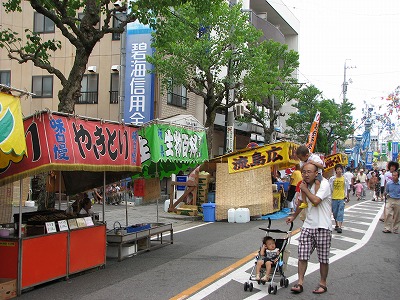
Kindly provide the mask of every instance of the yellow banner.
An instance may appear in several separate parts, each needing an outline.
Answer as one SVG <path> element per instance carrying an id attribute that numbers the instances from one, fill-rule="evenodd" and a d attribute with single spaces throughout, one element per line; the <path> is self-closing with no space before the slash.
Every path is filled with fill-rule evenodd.
<path id="1" fill-rule="evenodd" d="M 8 167 L 10 161 L 19 162 L 23 157 L 27 150 L 26 145 L 23 122 L 20 103 L 20 99 L 11 95 L 3 93 L 0 93 L 0 165 L 0 169 Z"/>
<path id="2" fill-rule="evenodd" d="M 291 165 L 294 165 L 298 163 L 295 153 L 298 146 L 297 144 L 288 142 L 280 142 L 272 144 L 261 147 L 253 149 L 234 155 L 228 157 L 228 161 L 229 173 L 233 173 L 245 171 L 267 166 L 276 165 L 280 165 L 280 168 L 285 168 Z"/>
<path id="3" fill-rule="evenodd" d="M 347 155 L 341 154 L 342 153 L 338 153 L 336 154 L 330 155 L 325 157 L 324 160 L 325 166 L 324 171 L 326 171 L 332 169 L 337 164 L 341 164 L 344 168 L 346 167 L 348 163 L 348 159 Z"/>

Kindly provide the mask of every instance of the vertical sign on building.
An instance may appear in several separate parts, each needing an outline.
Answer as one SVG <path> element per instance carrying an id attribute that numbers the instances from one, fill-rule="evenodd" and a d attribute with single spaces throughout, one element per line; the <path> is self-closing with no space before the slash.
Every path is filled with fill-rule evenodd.
<path id="1" fill-rule="evenodd" d="M 154 75 L 147 72 L 154 67 L 146 61 L 146 55 L 152 55 L 153 51 L 151 47 L 151 29 L 148 25 L 144 25 L 138 22 L 127 23 L 126 34 L 126 62 L 125 85 L 125 97 L 123 118 L 125 123 L 139 125 L 148 122 L 154 118 Z"/>
<path id="2" fill-rule="evenodd" d="M 398 159 L 398 144 L 399 146 L 398 142 L 393 142 L 392 145 L 392 161 L 397 161 Z"/>

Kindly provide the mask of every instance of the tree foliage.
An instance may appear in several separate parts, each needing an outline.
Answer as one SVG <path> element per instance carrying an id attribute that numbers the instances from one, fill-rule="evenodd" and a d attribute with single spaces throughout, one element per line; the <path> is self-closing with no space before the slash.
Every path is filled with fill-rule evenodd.
<path id="1" fill-rule="evenodd" d="M 241 5 L 235 5 L 231 7 L 224 1 L 211 1 L 209 6 L 200 12 L 195 10 L 190 4 L 184 5 L 177 10 L 163 16 L 162 25 L 154 34 L 154 41 L 153 46 L 156 50 L 155 55 L 147 59 L 155 66 L 154 71 L 161 76 L 164 88 L 169 89 L 173 86 L 183 85 L 189 91 L 203 98 L 206 109 L 206 117 L 205 126 L 209 129 L 207 137 L 210 152 L 212 148 L 212 133 L 217 109 L 234 105 L 235 101 L 225 101 L 230 90 L 239 88 L 242 84 L 242 73 L 250 68 L 252 61 L 252 46 L 257 44 L 262 33 L 248 22 L 248 14 L 241 12 Z"/>
<path id="2" fill-rule="evenodd" d="M 256 68 L 252 68 L 245 76 L 243 89 L 239 93 L 240 97 L 247 102 L 247 108 L 249 111 L 249 115 L 241 119 L 248 122 L 252 118 L 262 125 L 266 142 L 272 142 L 275 122 L 279 117 L 284 115 L 279 111 L 284 103 L 296 98 L 299 88 L 297 80 L 291 75 L 299 65 L 299 57 L 297 52 L 292 50 L 288 51 L 288 47 L 277 42 L 271 40 L 262 42 L 257 49 L 257 58 L 260 60 Z"/>
<path id="3" fill-rule="evenodd" d="M 65 38 L 63 42 L 55 39 L 46 39 L 47 37 L 28 29 L 25 30 L 25 37 L 21 37 L 18 33 L 9 28 L 0 25 L 0 47 L 6 49 L 10 58 L 22 63 L 32 62 L 36 66 L 54 75 L 60 80 L 62 87 L 58 94 L 59 102 L 58 110 L 69 113 L 74 112 L 74 106 L 80 95 L 81 83 L 90 56 L 95 46 L 105 35 L 115 33 L 122 33 L 127 23 L 138 20 L 144 24 L 156 25 L 156 16 L 163 13 L 172 7 L 186 3 L 189 0 L 153 0 L 121 1 L 122 6 L 115 6 L 112 0 L 31 0 L 29 2 L 32 8 L 52 21 Z M 75 49 L 72 68 L 67 75 L 62 72 L 49 62 L 53 52 L 61 49 L 64 42 L 71 44 Z M 18 13 L 22 11 L 21 4 L 23 0 L 7 0 L 2 3 L 6 13 L 14 13 L 16 20 L 19 16 Z M 202 9 L 207 5 L 207 1 L 199 0 L 190 0 L 193 9 Z M 119 26 L 113 27 L 113 17 L 119 21 Z M 83 12 L 84 16 L 80 20 L 77 16 L 78 12 Z M 129 13 L 126 12 L 129 5 Z"/>
<path id="4" fill-rule="evenodd" d="M 290 137 L 293 140 L 303 144 L 307 142 L 307 138 L 314 118 L 317 111 L 320 111 L 320 122 L 316 146 L 314 151 L 323 153 L 330 154 L 334 142 L 337 141 L 339 148 L 343 147 L 344 142 L 354 131 L 351 113 L 355 109 L 353 104 L 347 101 L 338 104 L 329 99 L 323 99 L 319 90 L 314 86 L 310 86 L 300 90 L 299 98 L 297 103 L 293 105 L 297 110 L 297 113 L 292 113 L 286 123 L 289 128 L 286 132 Z"/>

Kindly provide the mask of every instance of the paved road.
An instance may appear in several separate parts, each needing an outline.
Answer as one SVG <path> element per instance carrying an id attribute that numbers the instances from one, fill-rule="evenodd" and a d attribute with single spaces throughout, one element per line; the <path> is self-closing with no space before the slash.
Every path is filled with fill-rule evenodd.
<path id="1" fill-rule="evenodd" d="M 130 258 L 121 262 L 109 259 L 105 269 L 88 272 L 72 277 L 67 281 L 63 280 L 44 285 L 21 295 L 22 299 L 158 299 L 182 298 L 186 294 L 192 299 L 266 299 L 272 297 L 280 299 L 316 299 L 322 297 L 326 299 L 397 299 L 400 292 L 400 286 L 397 279 L 400 274 L 399 260 L 400 252 L 398 235 L 382 233 L 383 224 L 378 219 L 382 210 L 382 203 L 367 201 L 358 202 L 353 199 L 346 210 L 345 217 L 345 227 L 342 234 L 334 234 L 327 294 L 319 296 L 310 293 L 318 281 L 316 254 L 312 257 L 304 287 L 304 293 L 300 295 L 292 295 L 288 289 L 279 289 L 277 295 L 267 295 L 267 286 L 255 286 L 254 292 L 244 291 L 243 285 L 248 279 L 250 270 L 254 262 L 253 254 L 259 246 L 264 232 L 257 229 L 266 225 L 265 221 L 254 221 L 242 224 L 233 224 L 225 222 L 206 223 L 184 219 L 170 219 L 159 209 L 160 216 L 174 223 L 174 244 Z M 144 207 L 128 208 L 130 224 L 145 222 L 154 222 L 155 204 Z M 286 272 L 292 284 L 297 278 L 296 257 L 296 235 L 290 246 L 291 254 Z M 124 221 L 125 208 L 110 207 L 105 211 L 108 224 L 112 223 L 112 215 Z M 273 227 L 287 230 L 287 226 L 282 219 L 272 222 Z M 295 227 L 302 225 L 296 220 Z"/>

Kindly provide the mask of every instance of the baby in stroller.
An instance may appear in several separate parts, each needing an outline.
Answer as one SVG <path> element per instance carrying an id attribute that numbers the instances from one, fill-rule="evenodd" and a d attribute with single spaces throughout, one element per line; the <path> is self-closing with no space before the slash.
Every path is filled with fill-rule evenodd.
<path id="1" fill-rule="evenodd" d="M 270 236 L 265 236 L 263 239 L 263 244 L 259 252 L 256 265 L 256 276 L 255 280 L 257 281 L 261 280 L 266 282 L 270 280 L 269 276 L 271 272 L 272 267 L 278 262 L 279 258 L 280 250 L 276 247 L 275 240 Z M 263 265 L 265 265 L 265 275 L 260 279 L 260 272 Z"/>

